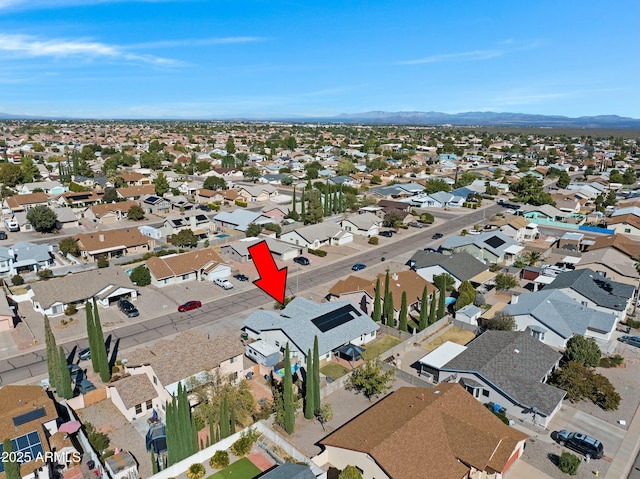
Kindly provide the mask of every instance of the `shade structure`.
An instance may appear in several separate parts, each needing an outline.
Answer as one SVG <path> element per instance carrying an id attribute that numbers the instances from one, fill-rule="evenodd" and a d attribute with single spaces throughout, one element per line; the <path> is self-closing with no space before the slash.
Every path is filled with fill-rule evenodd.
<path id="1" fill-rule="evenodd" d="M 358 346 L 351 343 L 342 346 L 337 349 L 337 352 L 342 355 L 349 358 L 352 362 L 362 356 L 364 349 Z"/>
<path id="2" fill-rule="evenodd" d="M 82 424 L 78 421 L 69 421 L 64 423 L 58 428 L 59 432 L 68 433 L 73 433 L 77 432 L 80 428 Z"/>

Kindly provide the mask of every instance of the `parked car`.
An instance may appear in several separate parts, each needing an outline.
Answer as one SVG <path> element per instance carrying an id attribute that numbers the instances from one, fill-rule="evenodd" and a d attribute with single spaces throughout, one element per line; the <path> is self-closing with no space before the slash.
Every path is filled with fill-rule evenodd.
<path id="1" fill-rule="evenodd" d="M 199 308 L 203 305 L 202 304 L 201 301 L 193 300 L 185 303 L 179 306 L 178 309 L 179 312 L 184 312 Z"/>
<path id="2" fill-rule="evenodd" d="M 422 228 L 425 226 L 422 223 L 416 221 L 408 223 L 408 227 L 409 226 L 417 228 Z"/>
<path id="3" fill-rule="evenodd" d="M 578 432 L 570 432 L 567 430 L 560 430 L 557 434 L 558 443 L 584 455 L 585 458 L 594 459 L 601 459 L 604 455 L 604 449 L 602 444 L 599 440 Z"/>
<path id="4" fill-rule="evenodd" d="M 238 273 L 239 274 L 235 274 L 233 277 L 239 281 L 244 282 L 249 280 L 249 279 L 246 275 Z"/>
<path id="5" fill-rule="evenodd" d="M 233 288 L 233 283 L 226 279 L 220 278 L 216 278 L 213 283 L 221 287 L 226 290 L 229 290 Z"/>
<path id="6" fill-rule="evenodd" d="M 125 299 L 120 299 L 118 302 L 118 307 L 126 316 L 130 318 L 139 316 L 139 311 L 129 300 Z"/>
<path id="7" fill-rule="evenodd" d="M 432 235 L 432 239 L 437 240 L 437 239 L 441 239 L 443 236 L 443 234 L 441 233 L 436 233 Z"/>
<path id="8" fill-rule="evenodd" d="M 77 383 L 77 389 L 80 394 L 85 394 L 96 389 L 95 385 L 87 379 L 83 379 Z"/>
<path id="9" fill-rule="evenodd" d="M 6 240 L 8 237 L 7 233 L 4 231 L 0 231 L 0 240 Z"/>
<path id="10" fill-rule="evenodd" d="M 391 230 L 384 230 L 386 231 L 382 231 L 378 234 L 381 236 L 390 238 L 392 237 L 394 232 Z"/>
<path id="11" fill-rule="evenodd" d="M 636 347 L 640 347 L 640 337 L 636 336 L 628 336 L 624 335 L 617 339 L 620 341 Z"/>
<path id="12" fill-rule="evenodd" d="M 196 208 L 207 212 L 211 211 L 211 209 L 208 205 L 204 204 L 199 204 L 201 205 L 197 205 Z"/>
<path id="13" fill-rule="evenodd" d="M 303 256 L 299 256 L 295 258 L 294 257 L 293 261 L 298 264 L 305 266 L 307 266 L 310 264 L 310 260 L 307 258 Z"/>
<path id="14" fill-rule="evenodd" d="M 91 358 L 91 353 L 90 348 L 86 348 L 84 349 L 83 349 L 78 352 L 78 356 L 79 360 L 87 360 Z"/>
<path id="15" fill-rule="evenodd" d="M 362 270 L 366 268 L 366 265 L 361 263 L 357 263 L 353 265 L 351 269 L 354 271 L 358 271 Z"/>

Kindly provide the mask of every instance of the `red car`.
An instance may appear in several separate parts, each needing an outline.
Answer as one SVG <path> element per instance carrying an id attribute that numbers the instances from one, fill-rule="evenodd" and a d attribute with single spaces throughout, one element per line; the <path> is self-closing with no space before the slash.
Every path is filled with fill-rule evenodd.
<path id="1" fill-rule="evenodd" d="M 193 300 L 195 301 L 189 301 L 179 306 L 178 311 L 180 312 L 184 312 L 199 308 L 203 305 L 202 304 L 201 301 Z"/>

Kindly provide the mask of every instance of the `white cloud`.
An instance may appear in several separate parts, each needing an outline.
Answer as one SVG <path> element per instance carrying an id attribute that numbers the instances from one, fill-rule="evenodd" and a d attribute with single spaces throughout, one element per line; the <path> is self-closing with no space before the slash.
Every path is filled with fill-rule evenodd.
<path id="1" fill-rule="evenodd" d="M 0 50 L 17 57 L 66 57 L 79 56 L 89 58 L 109 58 L 117 60 L 140 62 L 158 65 L 174 65 L 180 63 L 175 60 L 148 55 L 137 54 L 128 52 L 121 47 L 93 41 L 78 39 L 67 40 L 63 39 L 42 40 L 34 36 L 17 34 L 0 34 Z"/>
<path id="2" fill-rule="evenodd" d="M 504 52 L 500 50 L 477 50 L 475 51 L 434 55 L 424 58 L 398 62 L 401 64 L 409 65 L 431 63 L 458 61 L 474 61 L 490 59 L 502 56 Z"/>
<path id="3" fill-rule="evenodd" d="M 170 40 L 142 43 L 131 45 L 131 48 L 137 48 L 141 49 L 148 48 L 159 48 L 176 47 L 189 46 L 187 47 L 227 44 L 248 43 L 265 41 L 267 39 L 262 37 L 242 36 L 236 36 L 232 37 L 217 37 L 198 39 Z"/>

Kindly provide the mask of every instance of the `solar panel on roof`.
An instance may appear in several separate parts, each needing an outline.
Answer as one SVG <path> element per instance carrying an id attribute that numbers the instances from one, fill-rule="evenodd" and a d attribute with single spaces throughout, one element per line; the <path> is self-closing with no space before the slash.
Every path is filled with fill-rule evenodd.
<path id="1" fill-rule="evenodd" d="M 361 314 L 353 305 L 346 305 L 337 309 L 337 310 L 326 313 L 310 321 L 322 332 L 326 332 L 350 321 L 356 317 L 361 316 Z"/>
<path id="2" fill-rule="evenodd" d="M 26 413 L 13 417 L 13 424 L 17 427 L 30 422 L 46 416 L 46 411 L 44 407 L 40 407 L 32 410 Z"/>
<path id="3" fill-rule="evenodd" d="M 497 236 L 493 236 L 489 238 L 484 242 L 493 248 L 497 248 L 505 244 L 506 242 L 502 239 Z"/>
<path id="4" fill-rule="evenodd" d="M 145 203 L 149 203 L 149 204 L 157 202 L 160 199 L 156 196 L 148 196 L 144 201 Z"/>
<path id="5" fill-rule="evenodd" d="M 44 451 L 38 431 L 33 431 L 29 433 L 11 440 L 14 452 L 16 453 L 15 457 L 23 463 L 25 462 L 29 462 L 38 458 L 42 459 L 44 456 Z M 0 473 L 4 472 L 4 462 L 0 461 Z M 0 442 L 0 456 L 4 449 L 2 444 Z"/>

